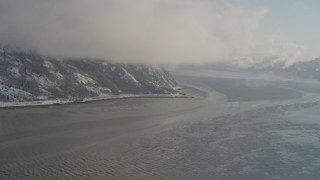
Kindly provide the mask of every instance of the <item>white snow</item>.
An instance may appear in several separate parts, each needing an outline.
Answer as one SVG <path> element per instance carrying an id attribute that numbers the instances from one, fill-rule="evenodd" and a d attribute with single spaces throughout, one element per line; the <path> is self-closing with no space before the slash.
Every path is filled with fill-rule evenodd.
<path id="1" fill-rule="evenodd" d="M 106 94 L 102 93 L 101 95 L 95 97 L 85 98 L 81 101 L 79 102 L 87 102 L 101 100 L 123 99 L 132 98 L 187 98 L 189 97 L 179 94 L 144 94 L 136 95 L 132 94 L 114 95 Z M 19 102 L 0 102 L 0 108 L 3 107 L 21 107 L 32 106 L 51 105 L 58 105 L 69 104 L 74 103 L 79 101 L 72 100 L 75 98 L 69 97 L 69 99 L 46 100 L 35 101 Z"/>
<path id="2" fill-rule="evenodd" d="M 0 107 L 18 107 L 33 106 L 50 105 L 60 104 L 59 105 L 71 103 L 74 101 L 66 100 L 46 100 L 44 101 L 37 101 L 21 102 L 0 102 Z"/>
<path id="3" fill-rule="evenodd" d="M 113 92 L 108 88 L 100 87 L 86 86 L 86 89 L 91 92 L 98 94 L 99 96 L 103 94 L 108 95 L 109 95 Z"/>
<path id="4" fill-rule="evenodd" d="M 55 75 L 57 78 L 57 79 L 62 80 L 64 79 L 64 77 L 60 72 L 56 72 Z"/>
<path id="5" fill-rule="evenodd" d="M 131 75 L 126 69 L 122 68 L 122 71 L 125 73 L 119 78 L 124 79 L 128 81 L 134 82 L 135 84 L 140 85 L 140 83 L 134 78 L 135 77 Z"/>
<path id="6" fill-rule="evenodd" d="M 0 95 L 8 97 L 10 102 L 11 101 L 14 102 L 23 101 L 27 99 L 32 99 L 33 97 L 33 95 L 25 91 L 16 88 L 5 86 L 7 85 L 0 85 Z"/>
<path id="7" fill-rule="evenodd" d="M 47 60 L 45 60 L 43 64 L 43 66 L 49 69 L 53 69 L 54 67 L 52 63 Z"/>
<path id="8" fill-rule="evenodd" d="M 78 83 L 85 84 L 95 84 L 96 82 L 91 78 L 87 76 L 77 73 L 74 74 L 76 78 Z"/>
<path id="9" fill-rule="evenodd" d="M 181 90 L 185 88 L 180 86 L 176 86 L 172 88 L 177 91 L 177 90 Z"/>
<path id="10" fill-rule="evenodd" d="M 105 100 L 118 99 L 135 98 L 188 98 L 187 96 L 179 94 L 137 94 L 131 94 L 113 95 L 109 95 L 109 94 L 105 96 L 102 93 L 102 95 L 94 97 L 86 98 L 83 99 L 83 102 L 86 102 L 98 100 Z"/>
<path id="11" fill-rule="evenodd" d="M 99 88 L 91 86 L 85 86 L 87 90 L 96 94 L 101 94 L 101 92 L 100 92 Z"/>
<path id="12" fill-rule="evenodd" d="M 64 80 L 64 76 L 59 72 L 55 72 L 57 71 L 50 70 L 49 72 L 55 76 L 58 80 Z"/>
<path id="13" fill-rule="evenodd" d="M 50 96 L 52 94 L 50 92 L 42 88 L 39 88 L 40 91 L 46 96 Z"/>
<path id="14" fill-rule="evenodd" d="M 107 92 L 108 93 L 112 93 L 112 92 L 109 88 L 101 87 L 100 86 L 100 91 L 106 93 Z"/>
<path id="15" fill-rule="evenodd" d="M 47 78 L 46 77 L 37 75 L 38 74 L 33 73 L 32 76 L 32 77 L 35 81 L 42 86 L 54 86 L 54 83 L 52 82 Z"/>
<path id="16" fill-rule="evenodd" d="M 50 98 L 47 96 L 37 96 L 37 99 L 40 100 L 48 100 Z"/>

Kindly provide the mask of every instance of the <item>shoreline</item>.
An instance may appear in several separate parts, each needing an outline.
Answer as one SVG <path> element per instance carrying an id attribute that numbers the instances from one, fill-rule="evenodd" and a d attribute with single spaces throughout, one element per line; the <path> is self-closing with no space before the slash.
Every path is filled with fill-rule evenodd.
<path id="1" fill-rule="evenodd" d="M 3 109 L 26 108 L 41 107 L 57 106 L 64 105 L 81 104 L 94 102 L 98 101 L 115 100 L 123 99 L 140 98 L 194 98 L 191 96 L 180 94 L 143 94 L 137 95 L 131 94 L 127 94 L 125 95 L 118 95 L 102 96 L 86 98 L 82 99 L 81 101 L 77 100 L 72 100 L 62 99 L 52 100 L 36 101 L 16 102 L 0 102 L 0 110 Z"/>

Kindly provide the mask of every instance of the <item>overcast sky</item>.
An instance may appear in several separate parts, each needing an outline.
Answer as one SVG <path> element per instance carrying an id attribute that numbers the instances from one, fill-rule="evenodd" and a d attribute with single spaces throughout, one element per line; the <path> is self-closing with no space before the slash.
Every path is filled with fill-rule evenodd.
<path id="1" fill-rule="evenodd" d="M 233 61 L 240 58 L 254 61 L 267 56 L 277 56 L 288 63 L 309 59 L 320 56 L 320 25 L 318 21 L 320 17 L 320 1 L 315 0 L 197 0 L 69 0 L 0 0 L 0 43 L 13 45 L 21 48 L 36 50 L 42 53 L 53 55 L 80 57 L 104 58 L 116 61 L 136 62 L 167 63 Z M 239 63 L 247 63 L 247 60 Z"/>
<path id="2" fill-rule="evenodd" d="M 263 7 L 268 9 L 268 13 L 262 20 L 258 31 L 259 35 L 278 34 L 290 41 L 304 47 L 304 51 L 305 55 L 312 56 L 320 57 L 320 36 L 318 35 L 320 31 L 320 25 L 319 21 L 320 15 L 320 0 L 232 0 L 228 2 L 234 3 L 248 7 Z"/>

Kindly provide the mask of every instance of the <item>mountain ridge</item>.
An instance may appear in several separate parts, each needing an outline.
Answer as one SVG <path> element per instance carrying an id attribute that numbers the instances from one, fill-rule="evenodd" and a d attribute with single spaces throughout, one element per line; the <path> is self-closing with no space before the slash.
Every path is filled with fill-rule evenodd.
<path id="1" fill-rule="evenodd" d="M 217 71 L 244 72 L 249 73 L 253 75 L 257 75 L 262 74 L 267 75 L 278 76 L 290 79 L 307 80 L 313 80 L 320 81 L 320 58 L 312 59 L 314 60 L 295 62 L 290 64 L 286 64 L 285 62 L 280 60 L 276 57 L 270 57 L 259 61 L 248 64 L 242 64 L 222 62 L 218 62 L 205 64 L 195 65 L 190 64 L 188 65 L 183 65 L 178 68 L 181 70 L 210 70 Z"/>
<path id="2" fill-rule="evenodd" d="M 79 100 L 92 97 L 128 94 L 173 94 L 178 93 L 174 87 L 178 85 L 168 71 L 161 67 L 141 64 L 125 64 L 115 63 L 99 59 L 53 58 L 48 56 L 44 56 L 34 52 L 15 51 L 2 48 L 0 52 L 0 101 L 5 102 L 16 102 L 44 100 L 63 99 L 74 99 Z"/>

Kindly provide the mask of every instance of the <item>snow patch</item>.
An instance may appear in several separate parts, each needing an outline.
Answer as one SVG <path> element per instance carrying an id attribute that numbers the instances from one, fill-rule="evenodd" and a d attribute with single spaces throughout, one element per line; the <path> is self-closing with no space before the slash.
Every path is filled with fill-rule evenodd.
<path id="1" fill-rule="evenodd" d="M 9 101 L 13 102 L 17 102 L 22 101 L 29 99 L 33 99 L 33 95 L 30 93 L 16 88 L 5 86 L 7 85 L 1 85 L 0 83 L 0 95 L 3 96 L 7 97 Z"/>
<path id="2" fill-rule="evenodd" d="M 96 94 L 99 95 L 99 96 L 104 94 L 105 95 L 109 95 L 113 92 L 108 88 L 98 87 L 89 86 L 86 86 L 86 88 L 87 90 Z"/>
<path id="3" fill-rule="evenodd" d="M 100 90 L 96 87 L 90 86 L 85 86 L 87 90 L 87 91 L 97 94 L 101 94 Z"/>
<path id="4" fill-rule="evenodd" d="M 49 98 L 50 97 L 46 96 L 42 95 L 44 96 L 37 96 L 37 99 L 40 100 L 48 100 Z"/>
<path id="5" fill-rule="evenodd" d="M 36 82 L 42 86 L 54 86 L 54 83 L 49 80 L 49 79 L 41 75 L 38 75 L 34 73 L 33 72 L 32 77 Z"/>
<path id="6" fill-rule="evenodd" d="M 133 82 L 138 85 L 140 85 L 140 83 L 134 78 L 135 77 L 131 75 L 126 69 L 122 68 L 122 70 L 124 73 L 120 78 L 125 80 Z"/>
<path id="7" fill-rule="evenodd" d="M 123 99 L 130 98 L 186 98 L 188 97 L 180 94 L 153 94 L 148 94 L 136 95 L 132 94 L 116 95 L 102 94 L 100 95 L 95 97 L 85 98 L 79 101 L 75 100 L 71 97 L 69 97 L 69 99 L 46 100 L 35 101 L 17 102 L 0 102 L 0 107 L 22 107 L 31 106 L 54 105 L 58 105 L 69 104 L 77 102 L 87 102 L 101 100 Z"/>
<path id="8" fill-rule="evenodd" d="M 81 75 L 83 74 L 76 73 L 74 74 L 76 78 L 78 83 L 85 84 L 95 84 L 96 82 L 91 78 L 87 76 Z"/>
<path id="9" fill-rule="evenodd" d="M 52 70 L 48 71 L 56 77 L 54 78 L 57 78 L 59 80 L 64 80 L 64 76 L 59 72 L 57 72 Z"/>
<path id="10" fill-rule="evenodd" d="M 38 89 L 43 93 L 43 94 L 47 96 L 51 95 L 51 93 L 45 89 L 41 88 Z"/>
<path id="11" fill-rule="evenodd" d="M 54 65 L 50 62 L 47 60 L 45 60 L 43 64 L 43 66 L 49 69 L 53 69 L 54 67 Z"/>
<path id="12" fill-rule="evenodd" d="M 75 101 L 67 100 L 63 100 L 57 99 L 59 100 L 45 100 L 37 101 L 21 102 L 0 102 L 0 107 L 24 107 L 28 106 L 32 107 L 33 106 L 50 105 L 58 105 L 69 104 Z"/>

